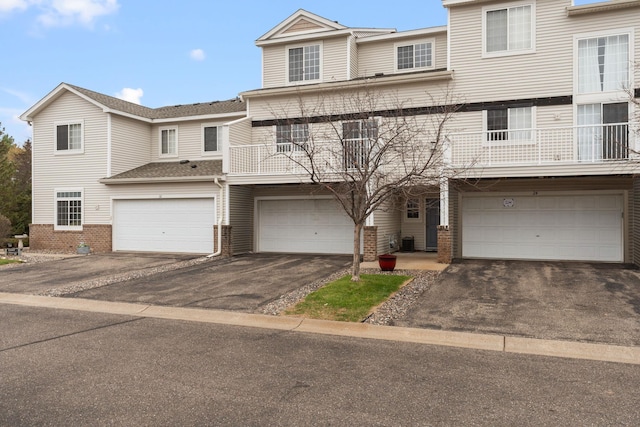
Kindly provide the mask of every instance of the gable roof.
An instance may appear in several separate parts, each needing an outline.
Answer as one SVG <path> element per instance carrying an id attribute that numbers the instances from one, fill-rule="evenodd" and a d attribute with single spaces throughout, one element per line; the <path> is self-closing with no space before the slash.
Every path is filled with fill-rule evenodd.
<path id="1" fill-rule="evenodd" d="M 222 160 L 203 160 L 197 161 L 159 162 L 149 163 L 144 165 L 107 178 L 100 179 L 99 182 L 106 184 L 120 184 L 164 182 L 197 181 L 212 181 L 216 178 L 222 178 Z"/>
<path id="2" fill-rule="evenodd" d="M 170 119 L 177 119 L 204 116 L 237 116 L 246 111 L 246 104 L 238 98 L 224 101 L 219 101 L 162 107 L 154 109 L 133 103 L 67 83 L 62 83 L 19 117 L 23 120 L 30 121 L 42 110 L 65 92 L 71 92 L 102 109 L 106 113 L 113 113 L 127 116 L 149 122 L 155 122 Z"/>
<path id="3" fill-rule="evenodd" d="M 299 9 L 290 16 L 275 27 L 256 40 L 256 45 L 261 46 L 276 43 L 282 43 L 296 38 L 300 39 L 328 35 L 348 35 L 357 30 L 379 34 L 395 32 L 395 29 L 355 28 L 348 27 L 341 24 L 307 11 L 303 9 Z"/>

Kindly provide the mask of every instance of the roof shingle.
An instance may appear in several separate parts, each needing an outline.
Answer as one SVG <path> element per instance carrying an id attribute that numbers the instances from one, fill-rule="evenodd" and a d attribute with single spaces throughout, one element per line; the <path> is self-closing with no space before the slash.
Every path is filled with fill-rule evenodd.
<path id="1" fill-rule="evenodd" d="M 137 180 L 167 178 L 202 177 L 211 177 L 222 176 L 222 160 L 205 160 L 201 161 L 158 162 L 154 163 L 149 163 L 122 173 L 101 180 L 101 182 L 107 183 L 111 181 L 128 180 Z"/>

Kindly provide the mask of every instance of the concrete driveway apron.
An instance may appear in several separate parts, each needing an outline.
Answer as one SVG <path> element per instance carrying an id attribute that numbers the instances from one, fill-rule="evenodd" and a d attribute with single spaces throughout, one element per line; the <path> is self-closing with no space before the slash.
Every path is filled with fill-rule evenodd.
<path id="1" fill-rule="evenodd" d="M 253 312 L 259 307 L 291 291 L 330 275 L 350 265 L 350 256 L 317 255 L 252 254 L 234 257 L 222 262 L 206 262 L 172 271 L 76 293 L 69 296 L 112 301 L 132 302 L 187 307 L 197 307 L 248 312 Z"/>
<path id="2" fill-rule="evenodd" d="M 580 341 L 636 346 L 640 346 L 640 270 L 626 266 L 611 264 L 480 260 L 466 260 L 453 264 L 441 274 L 434 284 L 396 325 L 447 330 L 490 333 L 546 339 Z"/>

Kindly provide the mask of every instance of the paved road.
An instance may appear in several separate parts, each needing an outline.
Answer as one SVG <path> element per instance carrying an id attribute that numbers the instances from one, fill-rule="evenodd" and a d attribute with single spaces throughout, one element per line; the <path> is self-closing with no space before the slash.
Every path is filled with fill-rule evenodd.
<path id="1" fill-rule="evenodd" d="M 640 425 L 640 371 L 639 366 L 499 353 L 248 328 L 7 305 L 0 305 L 0 425 L 155 425 L 480 425 L 503 426 L 576 425 Z"/>

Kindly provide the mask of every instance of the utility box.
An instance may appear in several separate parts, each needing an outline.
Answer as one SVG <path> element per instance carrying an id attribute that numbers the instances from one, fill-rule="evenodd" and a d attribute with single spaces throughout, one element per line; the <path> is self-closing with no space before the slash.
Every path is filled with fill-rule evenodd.
<path id="1" fill-rule="evenodd" d="M 413 235 L 408 237 L 403 237 L 402 240 L 402 252 L 413 252 L 414 250 L 414 239 Z"/>

